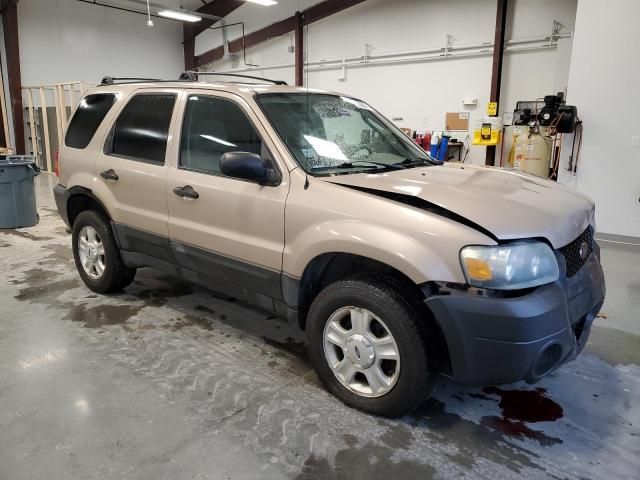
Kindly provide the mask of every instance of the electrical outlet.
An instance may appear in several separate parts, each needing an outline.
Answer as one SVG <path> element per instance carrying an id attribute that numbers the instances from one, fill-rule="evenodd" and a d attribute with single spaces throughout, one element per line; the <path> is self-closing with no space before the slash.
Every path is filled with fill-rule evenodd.
<path id="1" fill-rule="evenodd" d="M 640 136 L 633 136 L 632 139 L 631 146 L 634 147 L 640 147 Z"/>

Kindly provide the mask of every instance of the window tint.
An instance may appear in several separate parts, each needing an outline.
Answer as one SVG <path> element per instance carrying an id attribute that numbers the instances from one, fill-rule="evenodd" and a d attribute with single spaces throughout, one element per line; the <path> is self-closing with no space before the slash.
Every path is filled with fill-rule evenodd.
<path id="1" fill-rule="evenodd" d="M 199 95 L 189 97 L 186 108 L 183 125 L 181 139 L 180 167 L 215 174 L 220 174 L 220 158 L 225 152 L 242 151 L 263 155 L 261 138 L 250 121 L 236 104 L 227 100 Z"/>
<path id="2" fill-rule="evenodd" d="M 154 163 L 164 164 L 169 128 L 176 96 L 172 94 L 141 94 L 134 97 L 126 106 L 115 123 L 107 149 L 107 153 Z"/>
<path id="3" fill-rule="evenodd" d="M 116 100 L 115 94 L 94 94 L 89 95 L 82 99 L 69 125 L 65 138 L 65 145 L 72 148 L 83 149 L 87 147 L 99 126 L 102 121 Z"/>

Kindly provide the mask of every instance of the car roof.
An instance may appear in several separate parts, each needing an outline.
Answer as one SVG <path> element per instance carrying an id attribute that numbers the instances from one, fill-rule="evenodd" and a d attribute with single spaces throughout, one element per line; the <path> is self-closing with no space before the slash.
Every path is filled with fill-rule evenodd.
<path id="1" fill-rule="evenodd" d="M 340 93 L 310 88 L 285 85 L 275 85 L 268 83 L 247 82 L 245 83 L 218 81 L 214 82 L 198 81 L 142 81 L 138 82 L 129 82 L 99 85 L 86 93 L 88 94 L 106 92 L 120 92 L 128 94 L 133 91 L 157 88 L 162 89 L 168 88 L 173 89 L 193 90 L 196 89 L 222 91 L 232 93 L 244 97 L 252 97 L 257 94 L 266 93 L 316 93 L 336 95 L 341 95 Z"/>

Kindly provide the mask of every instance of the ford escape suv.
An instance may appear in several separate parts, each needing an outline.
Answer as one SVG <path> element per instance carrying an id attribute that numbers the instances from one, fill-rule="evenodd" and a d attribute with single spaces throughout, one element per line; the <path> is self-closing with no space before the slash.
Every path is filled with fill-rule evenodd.
<path id="1" fill-rule="evenodd" d="M 582 352 L 606 292 L 594 230 L 594 204 L 587 197 L 556 183 L 513 171 L 435 161 L 376 110 L 357 98 L 252 79 L 207 83 L 194 80 L 119 82 L 109 78 L 84 96 L 71 119 L 59 156 L 59 183 L 54 190 L 58 211 L 72 230 L 72 248 L 78 272 L 90 290 L 104 294 L 129 286 L 138 267 L 152 267 L 232 296 L 294 322 L 306 331 L 309 357 L 326 388 L 347 404 L 380 415 L 395 416 L 407 413 L 429 396 L 440 372 L 465 385 L 535 382 Z"/>

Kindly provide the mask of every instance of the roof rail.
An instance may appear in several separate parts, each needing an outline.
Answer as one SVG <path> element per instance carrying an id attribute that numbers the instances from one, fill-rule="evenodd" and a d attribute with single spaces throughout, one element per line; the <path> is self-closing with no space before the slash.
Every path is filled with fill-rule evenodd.
<path id="1" fill-rule="evenodd" d="M 155 82 L 162 81 L 159 79 L 149 78 L 127 77 L 115 77 L 105 76 L 101 81 L 100 85 L 102 86 L 109 85 L 113 85 L 117 83 L 126 83 L 147 82 Z"/>
<path id="2" fill-rule="evenodd" d="M 200 75 L 211 75 L 229 77 L 233 77 L 256 80 L 272 83 L 276 85 L 288 85 L 285 81 L 281 80 L 275 80 L 262 77 L 252 76 L 240 74 L 230 73 L 204 72 L 186 71 L 180 75 L 180 80 L 191 81 L 196 81 Z"/>

